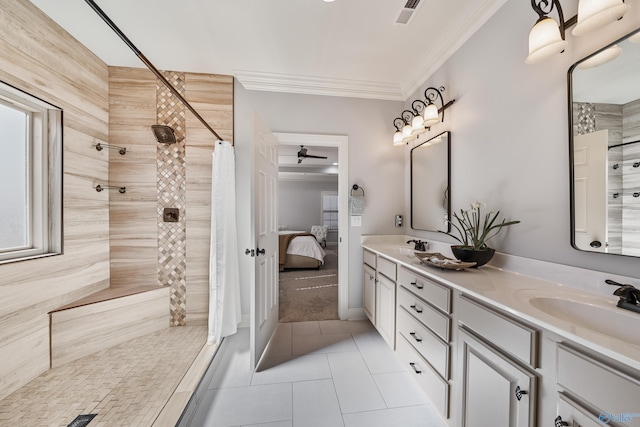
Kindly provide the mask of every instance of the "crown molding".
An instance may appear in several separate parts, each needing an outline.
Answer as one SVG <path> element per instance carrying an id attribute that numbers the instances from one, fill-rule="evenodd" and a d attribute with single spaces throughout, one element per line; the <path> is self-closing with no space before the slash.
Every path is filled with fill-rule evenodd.
<path id="1" fill-rule="evenodd" d="M 260 72 L 241 70 L 234 70 L 234 74 L 237 80 L 248 90 L 268 91 L 303 94 L 361 98 L 400 101 L 404 101 L 402 88 L 399 84 L 343 79 L 339 79 Z"/>
<path id="2" fill-rule="evenodd" d="M 441 42 L 425 53 L 419 64 L 407 74 L 401 83 L 403 97 L 406 101 L 421 86 L 481 27 L 505 4 L 507 0 L 486 0 L 477 9 L 469 11 L 468 9 L 458 17 L 455 23 L 449 26 L 450 30 L 441 38 Z"/>

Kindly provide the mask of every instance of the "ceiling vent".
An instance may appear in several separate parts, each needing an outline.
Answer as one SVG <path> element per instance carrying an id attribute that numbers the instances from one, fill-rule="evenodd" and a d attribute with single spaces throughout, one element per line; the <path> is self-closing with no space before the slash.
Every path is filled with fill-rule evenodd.
<path id="1" fill-rule="evenodd" d="M 397 24 L 406 25 L 414 14 L 421 0 L 408 0 L 404 6 L 395 22 Z"/>

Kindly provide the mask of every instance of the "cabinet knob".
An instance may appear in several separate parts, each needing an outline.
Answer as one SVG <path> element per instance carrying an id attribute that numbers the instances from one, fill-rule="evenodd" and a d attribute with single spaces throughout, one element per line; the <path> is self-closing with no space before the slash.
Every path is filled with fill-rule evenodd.
<path id="1" fill-rule="evenodd" d="M 423 340 L 415 334 L 417 333 L 415 332 L 410 332 L 410 335 L 414 338 L 416 342 L 420 342 Z"/>
<path id="2" fill-rule="evenodd" d="M 411 308 L 418 313 L 422 313 L 423 311 L 422 309 L 418 307 L 414 304 L 415 305 L 411 305 L 410 308 Z"/>
<path id="3" fill-rule="evenodd" d="M 515 395 L 518 401 L 520 401 L 523 395 L 525 395 L 529 393 L 526 391 L 521 389 L 520 386 L 517 386 L 515 390 Z"/>
<path id="4" fill-rule="evenodd" d="M 421 374 L 422 371 L 418 368 L 414 362 L 411 362 L 409 363 L 412 368 L 416 374 Z"/>
<path id="5" fill-rule="evenodd" d="M 411 282 L 410 284 L 418 289 L 423 289 L 423 285 L 422 284 L 418 284 L 418 283 L 414 281 L 415 282 Z"/>
<path id="6" fill-rule="evenodd" d="M 569 424 L 563 420 L 561 416 L 557 416 L 555 420 L 555 422 L 554 427 L 560 427 L 569 426 Z"/>

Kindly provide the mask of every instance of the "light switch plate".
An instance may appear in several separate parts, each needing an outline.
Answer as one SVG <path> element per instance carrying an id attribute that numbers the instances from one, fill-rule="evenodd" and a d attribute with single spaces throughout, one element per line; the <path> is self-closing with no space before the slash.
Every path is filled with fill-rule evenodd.
<path id="1" fill-rule="evenodd" d="M 352 215 L 351 218 L 351 226 L 354 227 L 361 227 L 362 225 L 362 216 L 358 215 Z"/>

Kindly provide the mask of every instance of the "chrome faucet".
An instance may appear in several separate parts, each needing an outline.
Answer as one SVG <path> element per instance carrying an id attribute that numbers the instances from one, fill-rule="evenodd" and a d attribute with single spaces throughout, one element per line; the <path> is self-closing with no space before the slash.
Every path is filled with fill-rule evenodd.
<path id="1" fill-rule="evenodd" d="M 416 240 L 410 240 L 405 243 L 415 243 L 415 245 L 414 250 L 419 251 L 426 251 L 425 243 L 427 243 L 426 241 Z"/>
<path id="2" fill-rule="evenodd" d="M 640 290 L 631 285 L 627 284 L 621 284 L 612 280 L 608 279 L 604 282 L 610 285 L 618 286 L 619 288 L 614 291 L 613 295 L 620 297 L 620 298 L 617 304 L 618 307 L 640 313 Z"/>

